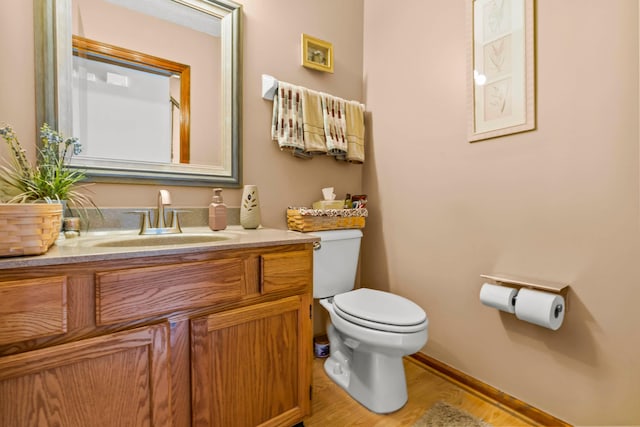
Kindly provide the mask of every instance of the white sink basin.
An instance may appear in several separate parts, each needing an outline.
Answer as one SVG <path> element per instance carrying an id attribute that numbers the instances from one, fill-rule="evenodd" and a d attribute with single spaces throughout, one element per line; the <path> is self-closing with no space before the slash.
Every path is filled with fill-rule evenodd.
<path id="1" fill-rule="evenodd" d="M 109 237 L 97 240 L 87 241 L 87 246 L 109 248 L 152 247 L 163 246 L 187 245 L 225 241 L 233 238 L 229 235 L 211 234 L 165 234 L 163 235 L 144 235 L 120 237 Z"/>

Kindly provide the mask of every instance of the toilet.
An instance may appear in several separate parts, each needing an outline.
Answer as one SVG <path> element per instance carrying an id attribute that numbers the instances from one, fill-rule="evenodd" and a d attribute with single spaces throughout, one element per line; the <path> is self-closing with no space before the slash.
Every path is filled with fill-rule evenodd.
<path id="1" fill-rule="evenodd" d="M 407 401 L 407 388 L 402 358 L 419 350 L 426 344 L 428 336 L 428 319 L 423 309 L 408 299 L 386 292 L 364 288 L 354 289 L 360 244 L 363 233 L 359 230 L 336 230 L 332 231 L 312 232 L 322 239 L 314 251 L 314 277 L 313 290 L 314 296 L 329 313 L 330 321 L 327 330 L 330 346 L 330 355 L 323 365 L 327 375 L 357 401 L 370 410 L 377 413 L 389 413 L 400 409 Z"/>

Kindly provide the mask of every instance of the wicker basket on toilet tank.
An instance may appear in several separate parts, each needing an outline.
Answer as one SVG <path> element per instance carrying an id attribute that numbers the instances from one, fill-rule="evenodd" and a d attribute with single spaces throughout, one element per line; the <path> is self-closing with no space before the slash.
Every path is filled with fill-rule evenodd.
<path id="1" fill-rule="evenodd" d="M 288 229 L 296 231 L 305 232 L 321 231 L 341 229 L 359 229 L 364 228 L 368 212 L 366 208 L 350 209 L 313 209 L 301 207 L 289 207 L 287 210 L 287 223 Z"/>

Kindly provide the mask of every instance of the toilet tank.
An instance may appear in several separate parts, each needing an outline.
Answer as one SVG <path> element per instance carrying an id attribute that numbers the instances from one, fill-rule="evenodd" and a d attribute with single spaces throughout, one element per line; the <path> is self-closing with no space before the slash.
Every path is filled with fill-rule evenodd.
<path id="1" fill-rule="evenodd" d="M 313 288 L 314 298 L 325 298 L 354 289 L 362 232 L 358 230 L 350 230 L 338 230 L 315 232 L 311 234 L 321 237 L 320 248 L 314 250 L 313 281 Z"/>

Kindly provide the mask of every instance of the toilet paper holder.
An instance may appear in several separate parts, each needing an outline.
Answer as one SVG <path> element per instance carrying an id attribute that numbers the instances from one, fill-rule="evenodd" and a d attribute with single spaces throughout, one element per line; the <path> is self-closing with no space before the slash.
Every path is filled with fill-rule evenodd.
<path id="1" fill-rule="evenodd" d="M 554 317 L 557 318 L 558 318 L 563 309 L 563 306 L 561 305 L 557 305 L 554 310 Z M 566 306 L 566 302 L 565 300 L 565 304 Z"/>
<path id="2" fill-rule="evenodd" d="M 515 288 L 519 289 L 524 288 L 534 289 L 546 292 L 554 293 L 563 296 L 564 300 L 564 306 L 558 305 L 555 309 L 554 314 L 557 319 L 562 310 L 565 310 L 565 315 L 568 310 L 568 297 L 569 285 L 559 284 L 538 280 L 531 280 L 501 273 L 494 273 L 490 274 L 481 274 L 480 277 L 494 281 L 496 284 Z M 513 297 L 517 300 L 517 295 Z"/>

